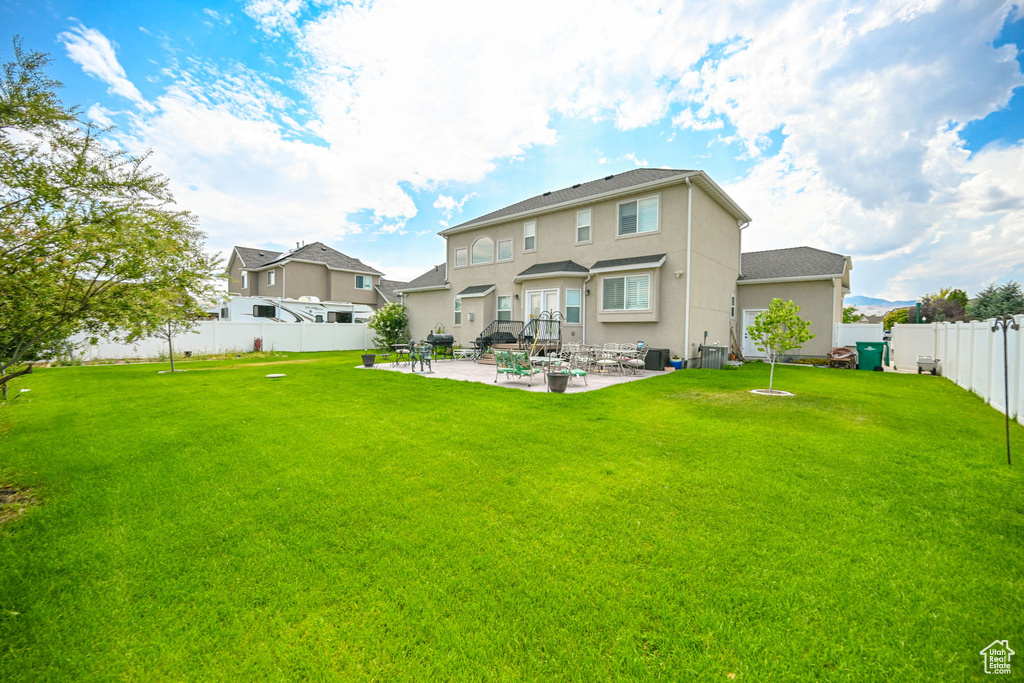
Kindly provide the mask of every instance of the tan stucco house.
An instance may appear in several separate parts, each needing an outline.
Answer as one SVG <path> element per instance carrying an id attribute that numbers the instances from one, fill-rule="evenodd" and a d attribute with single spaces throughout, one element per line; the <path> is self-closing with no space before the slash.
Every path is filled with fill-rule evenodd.
<path id="1" fill-rule="evenodd" d="M 239 246 L 234 247 L 228 262 L 229 283 L 228 290 L 232 295 L 270 297 L 284 299 L 298 299 L 302 297 L 314 297 L 318 300 L 361 304 L 377 308 L 397 296 L 393 288 L 406 284 L 383 279 L 381 273 L 358 260 L 318 242 L 314 242 L 287 252 L 279 252 L 265 249 Z"/>
<path id="2" fill-rule="evenodd" d="M 741 235 L 751 219 L 704 171 L 643 168 L 535 196 L 440 232 L 446 243 L 446 261 L 400 288 L 409 312 L 411 335 L 421 339 L 440 325 L 466 347 L 494 320 L 529 321 L 547 310 L 560 313 L 562 342 L 581 341 L 591 344 L 644 341 L 649 347 L 666 348 L 691 362 L 698 357 L 700 343 L 730 346 L 731 330 L 741 340 L 742 308 L 760 307 L 761 277 L 745 283 L 741 275 Z M 832 293 L 832 280 L 821 279 L 797 292 L 817 301 L 824 282 Z M 739 301 L 748 292 L 748 305 Z"/>
<path id="3" fill-rule="evenodd" d="M 792 301 L 801 306 L 799 317 L 810 322 L 809 331 L 815 336 L 799 350 L 790 355 L 797 357 L 824 357 L 836 344 L 833 338 L 834 324 L 842 322 L 843 297 L 850 292 L 851 257 L 810 247 L 790 248 L 746 253 L 742 255 L 740 277 L 738 281 L 739 331 L 744 356 L 750 358 L 764 357 L 764 353 L 756 349 L 746 333 L 757 314 L 766 309 L 774 297 Z"/>

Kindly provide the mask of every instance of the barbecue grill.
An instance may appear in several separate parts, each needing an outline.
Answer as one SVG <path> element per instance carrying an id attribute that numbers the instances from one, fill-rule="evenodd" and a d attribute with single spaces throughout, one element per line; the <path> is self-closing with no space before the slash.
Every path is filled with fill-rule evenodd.
<path id="1" fill-rule="evenodd" d="M 454 359 L 453 351 L 454 339 L 453 335 L 445 334 L 436 334 L 432 333 L 427 336 L 425 341 L 433 346 L 435 354 L 435 358 L 445 358 Z"/>

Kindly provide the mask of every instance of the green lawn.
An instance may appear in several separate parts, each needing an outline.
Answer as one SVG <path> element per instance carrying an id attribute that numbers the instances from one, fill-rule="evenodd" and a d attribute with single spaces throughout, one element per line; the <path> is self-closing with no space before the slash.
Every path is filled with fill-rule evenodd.
<path id="1" fill-rule="evenodd" d="M 1021 496 L 1024 429 L 1013 427 L 1020 465 L 1006 466 L 1002 415 L 943 378 L 788 367 L 776 370 L 776 386 L 797 393 L 796 398 L 754 397 L 747 390 L 767 386 L 767 367 L 677 372 L 586 394 L 556 395 L 356 369 L 358 354 L 284 354 L 294 365 L 255 365 L 241 361 L 182 363 L 189 373 L 157 374 L 155 365 L 45 369 L 13 385 L 32 390 L 0 410 L 0 484 L 31 486 L 41 503 L 0 528 L 0 679 L 124 678 L 139 680 L 254 679 L 712 679 L 983 679 L 980 650 L 997 638 L 1024 652 L 1024 503 Z"/>

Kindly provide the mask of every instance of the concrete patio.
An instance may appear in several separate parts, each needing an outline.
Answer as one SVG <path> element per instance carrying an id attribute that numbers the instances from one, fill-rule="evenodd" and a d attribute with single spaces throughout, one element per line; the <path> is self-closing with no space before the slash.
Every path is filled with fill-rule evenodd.
<path id="1" fill-rule="evenodd" d="M 485 383 L 498 387 L 504 387 L 537 392 L 547 392 L 546 379 L 543 373 L 532 376 L 532 386 L 526 377 L 511 378 L 503 375 L 494 383 L 496 372 L 495 365 L 480 364 L 470 360 L 439 360 L 432 363 L 433 374 L 413 373 L 409 364 L 380 364 L 371 369 L 412 374 L 421 374 L 428 378 L 438 378 Z M 646 371 L 637 375 L 601 374 L 592 372 L 588 375 L 586 384 L 579 378 L 571 380 L 565 393 L 580 393 L 666 374 L 662 372 Z"/>

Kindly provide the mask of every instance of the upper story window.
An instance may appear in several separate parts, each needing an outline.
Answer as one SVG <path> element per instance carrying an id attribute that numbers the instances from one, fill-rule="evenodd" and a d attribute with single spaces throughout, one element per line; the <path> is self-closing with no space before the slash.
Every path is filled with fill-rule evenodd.
<path id="1" fill-rule="evenodd" d="M 508 261 L 513 259 L 513 240 L 510 239 L 506 240 L 498 241 L 498 246 L 497 261 Z"/>
<path id="2" fill-rule="evenodd" d="M 530 221 L 525 223 L 524 222 L 523 233 L 524 237 L 523 242 L 523 252 L 532 252 L 536 250 L 536 221 Z"/>
<path id="3" fill-rule="evenodd" d="M 357 275 L 355 277 L 355 288 L 359 290 L 370 290 L 373 286 L 373 278 L 369 275 Z"/>
<path id="4" fill-rule="evenodd" d="M 614 277 L 607 277 L 602 280 L 602 310 L 608 311 L 625 310 L 650 310 L 650 283 L 651 275 L 645 275 Z"/>
<path id="5" fill-rule="evenodd" d="M 467 265 L 468 249 L 466 248 L 460 248 L 455 250 L 454 254 L 455 256 L 455 267 L 464 267 Z"/>
<path id="6" fill-rule="evenodd" d="M 494 241 L 489 237 L 484 236 L 478 239 L 473 243 L 471 253 L 471 264 L 484 264 L 493 262 L 494 258 Z"/>
<path id="7" fill-rule="evenodd" d="M 576 243 L 588 243 L 592 241 L 591 231 L 592 209 L 577 211 L 576 226 Z"/>
<path id="8" fill-rule="evenodd" d="M 276 271 L 277 270 L 273 269 L 267 272 L 267 282 L 268 286 L 274 286 L 276 282 Z"/>
<path id="9" fill-rule="evenodd" d="M 618 204 L 618 236 L 624 236 L 643 233 L 654 232 L 659 229 L 659 196 L 655 196 Z"/>
<path id="10" fill-rule="evenodd" d="M 501 321 L 502 320 L 509 321 L 513 318 L 511 317 L 512 303 L 512 295 L 497 296 L 497 320 Z"/>
<path id="11" fill-rule="evenodd" d="M 248 275 L 247 271 L 241 271 L 241 289 L 248 289 Z"/>

